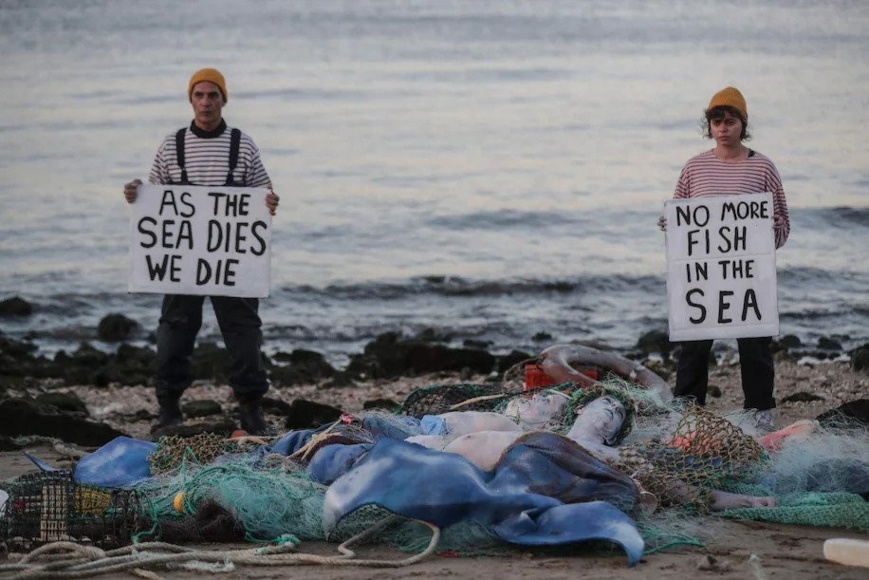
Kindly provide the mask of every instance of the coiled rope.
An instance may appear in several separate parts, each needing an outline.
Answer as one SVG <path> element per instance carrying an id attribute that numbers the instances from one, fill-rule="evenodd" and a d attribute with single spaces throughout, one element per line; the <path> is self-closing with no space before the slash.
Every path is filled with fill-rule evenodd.
<path id="1" fill-rule="evenodd" d="M 67 541 L 52 542 L 37 548 L 23 557 L 17 563 L 0 565 L 0 577 L 16 579 L 49 578 L 86 578 L 133 569 L 138 572 L 142 569 L 193 562 L 261 566 L 279 566 L 311 564 L 333 566 L 353 566 L 383 568 L 396 568 L 409 566 L 431 555 L 435 550 L 440 539 L 440 529 L 432 524 L 420 521 L 432 530 L 432 536 L 425 550 L 413 556 L 400 560 L 355 559 L 355 553 L 349 547 L 366 538 L 400 518 L 396 516 L 391 516 L 338 545 L 339 556 L 323 556 L 312 554 L 294 553 L 297 544 L 289 543 L 239 550 L 224 550 L 214 551 L 193 549 L 162 542 L 146 542 L 108 551 Z"/>

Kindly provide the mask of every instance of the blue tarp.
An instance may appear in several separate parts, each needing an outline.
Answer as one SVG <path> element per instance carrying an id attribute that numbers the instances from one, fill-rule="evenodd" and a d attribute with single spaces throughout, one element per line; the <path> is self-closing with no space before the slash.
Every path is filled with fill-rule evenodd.
<path id="1" fill-rule="evenodd" d="M 324 527 L 328 535 L 346 516 L 367 505 L 376 505 L 396 514 L 445 527 L 467 519 L 486 525 L 505 542 L 526 545 L 559 545 L 604 539 L 625 549 L 630 565 L 634 565 L 642 555 L 644 544 L 633 520 L 611 503 L 601 500 L 608 498 L 621 502 L 630 502 L 635 489 L 623 475 L 608 468 L 565 438 L 547 433 L 536 433 L 522 438 L 507 451 L 493 472 L 484 472 L 459 455 L 432 450 L 406 441 L 384 439 L 378 442 L 346 473 L 337 479 L 327 490 L 324 508 Z M 583 495 L 587 500 L 580 503 L 564 503 L 555 496 L 578 498 Z M 579 452 L 571 459 L 555 450 Z M 554 495 L 543 495 L 545 489 Z"/>
<path id="2" fill-rule="evenodd" d="M 621 546 L 633 566 L 643 553 L 643 541 L 632 519 L 617 507 L 631 508 L 636 501 L 636 488 L 629 478 L 601 463 L 569 439 L 551 433 L 537 432 L 521 436 L 503 455 L 493 472 L 485 472 L 457 454 L 438 451 L 397 439 L 383 438 L 374 444 L 328 445 L 317 451 L 308 465 L 308 473 L 315 480 L 328 485 L 323 513 L 326 536 L 344 518 L 357 509 L 372 504 L 404 516 L 444 527 L 466 520 L 484 524 L 503 541 L 523 545 L 564 545 L 601 539 Z M 151 476 L 148 458 L 156 444 L 120 436 L 79 461 L 73 474 L 77 482 L 111 488 L 127 487 Z M 287 435 L 266 450 L 291 454 L 310 438 L 310 430 Z"/>
<path id="3" fill-rule="evenodd" d="M 85 456 L 77 463 L 73 472 L 74 479 L 79 483 L 99 486 L 109 488 L 120 488 L 128 486 L 151 476 L 150 465 L 147 459 L 149 454 L 157 447 L 155 443 L 135 439 L 124 436 L 119 436 L 95 451 Z"/>

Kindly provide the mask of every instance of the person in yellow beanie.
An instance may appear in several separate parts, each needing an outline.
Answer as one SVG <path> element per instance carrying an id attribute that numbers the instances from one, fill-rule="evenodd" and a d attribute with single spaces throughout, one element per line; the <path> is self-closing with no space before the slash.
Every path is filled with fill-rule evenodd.
<path id="1" fill-rule="evenodd" d="M 223 98 L 224 105 L 228 100 L 228 95 L 225 80 L 223 76 L 217 69 L 211 68 L 205 68 L 197 71 L 191 76 L 188 85 L 188 97 L 191 102 L 194 89 L 199 82 L 210 82 L 218 88 Z"/>
<path id="2" fill-rule="evenodd" d="M 156 154 L 149 176 L 151 184 L 255 187 L 269 189 L 264 202 L 271 214 L 275 215 L 280 198 L 272 189 L 271 180 L 262 162 L 259 150 L 251 137 L 237 128 L 229 127 L 223 117 L 223 109 L 229 99 L 225 77 L 215 68 L 204 68 L 192 73 L 187 86 L 187 96 L 193 110 L 193 119 L 190 125 L 166 136 Z M 231 360 L 230 384 L 238 401 L 241 427 L 250 434 L 263 434 L 268 428 L 260 402 L 269 386 L 261 352 L 262 334 L 257 298 L 211 296 L 210 300 L 216 316 Z M 197 334 L 201 326 L 204 295 L 165 295 L 157 331 L 156 392 L 160 410 L 153 432 L 159 433 L 184 422 L 179 402 L 183 393 L 192 382 L 191 359 Z M 135 202 L 142 180 L 136 179 L 124 185 L 124 197 L 129 204 Z"/>
<path id="3" fill-rule="evenodd" d="M 703 136 L 714 141 L 715 147 L 691 158 L 684 166 L 677 181 L 674 198 L 679 199 L 771 192 L 773 196 L 773 226 L 776 248 L 783 246 L 789 236 L 790 224 L 785 194 L 778 170 L 769 158 L 745 145 L 745 141 L 750 140 L 747 103 L 742 93 L 735 87 L 727 86 L 714 94 L 704 112 L 703 125 Z M 745 401 L 744 408 L 754 410 L 756 426 L 759 433 L 773 430 L 772 410 L 776 405 L 773 395 L 775 373 L 772 355 L 770 351 L 771 337 L 737 339 Z M 713 340 L 683 341 L 680 350 L 674 396 L 692 399 L 700 405 L 705 405 L 708 382 L 709 357 Z M 658 223 L 662 230 L 666 230 L 666 219 L 661 216 Z"/>

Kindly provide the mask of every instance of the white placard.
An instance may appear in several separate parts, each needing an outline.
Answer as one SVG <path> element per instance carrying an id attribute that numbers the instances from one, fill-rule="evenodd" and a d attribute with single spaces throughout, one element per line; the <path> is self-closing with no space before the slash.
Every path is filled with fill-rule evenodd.
<path id="1" fill-rule="evenodd" d="M 144 184 L 140 186 L 136 200 L 131 206 L 129 291 L 134 292 L 251 297 L 261 298 L 270 295 L 271 217 L 263 201 L 269 190 L 262 188 L 217 187 Z"/>
<path id="2" fill-rule="evenodd" d="M 666 219 L 667 285 L 669 312 L 669 336 L 671 341 L 774 336 L 779 332 L 772 193 L 732 195 L 666 201 L 663 207 Z"/>

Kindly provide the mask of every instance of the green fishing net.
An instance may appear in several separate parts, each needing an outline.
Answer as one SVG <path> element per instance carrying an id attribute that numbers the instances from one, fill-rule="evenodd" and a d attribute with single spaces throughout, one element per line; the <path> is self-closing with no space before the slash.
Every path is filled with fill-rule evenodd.
<path id="1" fill-rule="evenodd" d="M 323 530 L 323 507 L 326 487 L 312 480 L 305 472 L 307 454 L 269 455 L 256 445 L 233 443 L 211 434 L 188 439 L 162 438 L 150 458 L 153 476 L 135 485 L 135 494 L 126 493 L 120 518 L 116 490 L 90 490 L 84 497 L 74 485 L 70 497 L 113 498 L 84 508 L 80 498 L 62 509 L 57 529 L 78 529 L 76 517 L 112 516 L 111 520 L 99 519 L 100 525 L 117 527 L 132 541 L 160 540 L 174 543 L 238 541 L 292 543 L 308 540 L 344 541 L 387 521 L 369 540 L 388 543 L 412 553 L 421 550 L 431 540 L 431 530 L 423 524 L 394 517 L 380 508 L 362 509 L 345 518 L 327 539 Z M 682 482 L 706 491 L 713 489 L 778 499 L 777 508 L 734 508 L 720 513 L 722 517 L 869 531 L 869 506 L 859 494 L 869 488 L 869 437 L 864 429 L 854 425 L 819 427 L 808 435 L 786 439 L 775 452 L 768 453 L 739 428 L 746 417 L 738 415 L 723 417 L 675 402 L 664 403 L 655 395 L 624 381 L 609 378 L 605 383 L 627 397 L 636 410 L 629 434 L 623 444 L 619 468 L 664 501 L 674 482 Z M 375 411 L 358 413 L 357 419 L 378 415 L 381 425 L 393 421 L 396 431 L 407 431 L 413 423 L 410 418 L 456 410 L 503 411 L 513 397 L 530 397 L 533 393 L 502 390 L 498 385 L 463 385 L 430 386 L 411 393 L 398 415 Z M 648 553 L 679 545 L 700 545 L 714 527 L 702 506 L 708 497 L 699 492 L 693 502 L 660 501 L 658 511 L 633 513 Z M 442 530 L 438 551 L 458 555 L 494 554 L 514 548 L 497 539 L 483 524 L 462 522 Z M 25 485 L 34 498 L 23 502 L 11 497 L 3 521 L 6 532 L 22 529 L 18 505 L 42 506 L 45 481 Z M 321 432 L 323 443 L 365 441 L 359 426 L 336 426 Z M 568 383 L 546 388 L 580 401 L 575 385 Z M 555 431 L 565 433 L 575 416 L 569 406 Z M 28 523 L 35 537 L 42 533 L 37 525 Z"/>
<path id="2" fill-rule="evenodd" d="M 602 383 L 636 409 L 629 435 L 622 447 L 622 465 L 646 488 L 663 499 L 657 512 L 633 514 L 650 553 L 676 545 L 700 545 L 709 526 L 702 524 L 709 496 L 699 492 L 694 502 L 666 502 L 669 487 L 680 481 L 707 492 L 713 489 L 758 496 L 775 496 L 779 507 L 730 509 L 720 514 L 724 517 L 867 530 L 867 504 L 854 493 L 823 493 L 813 489 L 819 478 L 841 487 L 866 471 L 868 463 L 865 431 L 822 429 L 805 438 L 788 442 L 772 456 L 739 428 L 743 416 L 721 417 L 700 408 L 661 400 L 658 396 L 621 379 L 609 377 Z M 154 454 L 160 465 L 178 465 L 138 490 L 148 500 L 149 518 L 171 534 L 180 531 L 194 535 L 209 525 L 202 513 L 225 514 L 235 523 L 234 534 L 247 540 L 274 541 L 281 538 L 345 540 L 393 516 L 379 508 L 362 509 L 345 519 L 329 538 L 323 538 L 322 510 L 325 487 L 309 480 L 299 459 L 274 456 L 264 464 L 249 453 L 228 451 L 224 443 L 209 437 L 200 439 L 198 452 L 189 446 L 180 454 L 177 440 Z M 407 418 L 458 410 L 503 411 L 513 397 L 531 397 L 534 393 L 503 389 L 497 385 L 434 385 L 411 392 L 398 414 L 370 411 L 381 422 L 394 421 L 397 428 L 407 429 Z M 509 549 L 482 525 L 464 522 L 443 530 L 438 550 L 470 555 Z M 374 538 L 409 551 L 418 550 L 430 540 L 430 530 L 420 523 L 398 519 L 379 530 Z M 571 382 L 546 388 L 564 394 L 576 403 L 586 400 Z M 572 405 L 563 412 L 557 432 L 567 432 L 574 416 Z M 813 478 L 796 476 L 820 465 L 827 469 Z M 176 509 L 178 493 L 182 493 L 181 512 Z M 159 536 L 159 528 L 147 532 Z"/>

